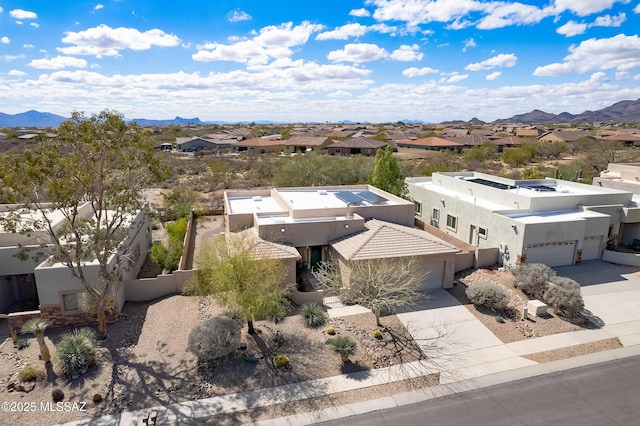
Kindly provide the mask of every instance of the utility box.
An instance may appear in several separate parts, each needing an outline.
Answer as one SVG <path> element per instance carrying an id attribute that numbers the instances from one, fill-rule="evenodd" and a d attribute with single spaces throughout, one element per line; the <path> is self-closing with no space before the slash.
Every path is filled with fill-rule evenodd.
<path id="1" fill-rule="evenodd" d="M 547 313 L 547 305 L 541 301 L 533 299 L 535 300 L 532 300 L 528 301 L 527 305 L 527 309 L 528 313 L 538 316 L 546 315 Z"/>

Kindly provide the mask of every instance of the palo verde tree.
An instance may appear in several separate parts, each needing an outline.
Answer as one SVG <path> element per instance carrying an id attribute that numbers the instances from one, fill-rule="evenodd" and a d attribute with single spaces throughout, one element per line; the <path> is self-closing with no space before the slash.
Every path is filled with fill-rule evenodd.
<path id="1" fill-rule="evenodd" d="M 12 201 L 40 214 L 20 220 L 17 212 L 4 218 L 4 226 L 19 232 L 44 231 L 48 238 L 47 244 L 56 260 L 68 268 L 72 276 L 79 280 L 89 296 L 87 305 L 93 307 L 98 318 L 100 338 L 106 338 L 106 314 L 114 303 L 114 286 L 125 269 L 130 265 L 128 247 L 123 245 L 131 225 L 131 221 L 144 205 L 139 193 L 160 173 L 160 166 L 154 154 L 152 141 L 137 125 L 125 123 L 122 114 L 106 110 L 88 117 L 80 112 L 73 112 L 71 118 L 61 124 L 56 137 L 22 153 L 4 156 L 0 161 L 0 181 L 11 190 Z M 99 264 L 98 279 L 90 279 L 86 273 L 88 259 Z M 57 213 L 65 217 L 61 227 L 55 227 Z M 89 204 L 89 215 L 83 213 Z"/>
<path id="2" fill-rule="evenodd" d="M 340 264 L 334 258 L 321 263 L 313 273 L 327 293 L 338 296 L 342 302 L 347 303 L 359 304 L 368 308 L 374 313 L 377 326 L 381 326 L 380 316 L 383 311 L 394 311 L 395 309 L 413 306 L 427 297 L 422 290 L 423 284 L 428 274 L 420 266 L 415 257 L 396 259 L 377 259 L 353 260 L 345 263 L 346 271 L 341 271 Z"/>
<path id="3" fill-rule="evenodd" d="M 407 189 L 404 181 L 404 177 L 400 169 L 398 161 L 393 155 L 392 147 L 389 145 L 384 149 L 379 149 L 376 155 L 375 165 L 368 179 L 369 184 L 392 194 L 402 197 L 407 197 Z"/>
<path id="4" fill-rule="evenodd" d="M 211 295 L 227 307 L 240 310 L 248 325 L 248 334 L 255 334 L 254 321 L 268 318 L 272 319 L 283 317 L 291 303 L 286 299 L 293 285 L 283 285 L 282 280 L 286 273 L 284 265 L 277 259 L 262 257 L 260 243 L 268 244 L 258 239 L 250 230 L 237 233 L 221 234 L 202 247 L 197 254 L 198 272 L 197 281 L 188 286 L 185 292 L 203 296 Z"/>

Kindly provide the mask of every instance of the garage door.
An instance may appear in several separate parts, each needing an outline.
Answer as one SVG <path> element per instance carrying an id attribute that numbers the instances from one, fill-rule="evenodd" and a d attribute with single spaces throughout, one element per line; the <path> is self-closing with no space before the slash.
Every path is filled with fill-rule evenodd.
<path id="1" fill-rule="evenodd" d="M 600 258 L 600 254 L 602 247 L 601 245 L 603 236 L 593 236 L 589 237 L 585 237 L 583 243 L 582 260 L 594 260 Z"/>
<path id="2" fill-rule="evenodd" d="M 422 264 L 424 269 L 428 274 L 424 285 L 424 289 L 435 289 L 442 288 L 443 282 L 445 263 L 444 261 L 432 261 L 428 262 L 423 262 Z"/>
<path id="3" fill-rule="evenodd" d="M 542 263 L 550 267 L 572 265 L 574 261 L 575 249 L 575 241 L 571 242 L 565 242 L 538 244 L 528 245 L 525 251 L 526 257 L 526 263 Z"/>

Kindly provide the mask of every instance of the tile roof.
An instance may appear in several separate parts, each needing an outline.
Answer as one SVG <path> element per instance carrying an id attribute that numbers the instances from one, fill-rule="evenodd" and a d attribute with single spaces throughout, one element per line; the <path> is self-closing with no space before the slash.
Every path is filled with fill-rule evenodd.
<path id="1" fill-rule="evenodd" d="M 380 141 L 363 137 L 356 138 L 340 141 L 328 146 L 329 147 L 337 147 L 360 148 L 371 148 L 376 149 L 388 146 L 388 143 Z"/>
<path id="2" fill-rule="evenodd" d="M 395 142 L 399 145 L 410 145 L 414 146 L 435 147 L 459 147 L 463 144 L 446 139 L 437 137 L 426 137 L 428 138 L 414 139 L 402 140 L 398 140 Z"/>
<path id="3" fill-rule="evenodd" d="M 285 146 L 322 146 L 326 142 L 331 143 L 330 139 L 325 136 L 295 136 L 285 141 Z"/>
<path id="4" fill-rule="evenodd" d="M 265 240 L 259 237 L 255 228 L 250 228 L 250 229 L 236 233 L 232 233 L 226 234 L 232 238 L 242 238 L 246 235 L 254 241 L 251 251 L 252 256 L 257 259 L 263 259 L 267 258 L 272 259 L 290 259 L 292 258 L 298 260 L 302 257 L 295 247 Z"/>
<path id="5" fill-rule="evenodd" d="M 338 239 L 331 243 L 333 248 L 343 257 L 347 260 L 359 260 L 430 255 L 452 253 L 458 253 L 459 249 L 432 235 L 419 229 L 396 224 L 376 219 L 366 221 L 366 230 Z"/>
<path id="6" fill-rule="evenodd" d="M 284 146 L 285 141 L 276 139 L 276 140 L 257 138 L 254 138 L 236 142 L 231 145 L 245 147 L 259 147 L 280 146 Z"/>

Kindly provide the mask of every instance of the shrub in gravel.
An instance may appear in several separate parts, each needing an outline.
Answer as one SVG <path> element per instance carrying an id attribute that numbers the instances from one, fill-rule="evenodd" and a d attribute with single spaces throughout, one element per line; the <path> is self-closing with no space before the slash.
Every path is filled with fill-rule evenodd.
<path id="1" fill-rule="evenodd" d="M 95 393 L 92 399 L 94 403 L 98 403 L 102 401 L 103 399 L 102 395 L 99 393 Z"/>
<path id="2" fill-rule="evenodd" d="M 571 316 L 574 316 L 584 309 L 584 304 L 579 283 L 567 277 L 555 277 L 544 294 L 544 302 L 552 306 L 556 309 Z"/>
<path id="3" fill-rule="evenodd" d="M 218 359 L 229 355 L 236 351 L 241 345 L 241 327 L 239 323 L 233 319 L 223 316 L 204 320 L 194 328 L 189 334 L 187 348 L 190 352 L 197 356 L 199 362 L 204 363 L 211 363 Z"/>
<path id="4" fill-rule="evenodd" d="M 280 355 L 274 356 L 273 363 L 273 364 L 276 369 L 287 369 L 291 366 L 289 358 L 285 355 Z"/>
<path id="5" fill-rule="evenodd" d="M 44 369 L 40 367 L 34 367 L 30 365 L 27 365 L 20 370 L 18 374 L 18 380 L 21 382 L 27 382 L 32 381 L 46 377 L 46 373 Z"/>
<path id="6" fill-rule="evenodd" d="M 509 302 L 510 298 L 509 292 L 505 288 L 494 282 L 483 282 L 468 287 L 465 293 L 472 303 L 476 306 L 483 306 L 493 310 L 501 310 L 505 308 Z"/>
<path id="7" fill-rule="evenodd" d="M 334 327 L 333 326 L 329 326 L 327 329 L 327 334 L 331 335 L 335 335 L 336 333 L 336 331 Z"/>
<path id="8" fill-rule="evenodd" d="M 377 339 L 382 339 L 383 337 L 382 332 L 378 329 L 374 329 L 372 333 L 373 337 Z"/>
<path id="9" fill-rule="evenodd" d="M 303 316 L 306 326 L 312 328 L 316 328 L 320 327 L 325 324 L 325 319 L 323 310 L 320 306 L 315 303 L 306 303 L 301 306 L 300 310 L 300 314 Z"/>
<path id="10" fill-rule="evenodd" d="M 355 341 L 349 337 L 345 336 L 340 336 L 335 338 L 328 341 L 328 343 L 333 351 L 334 352 L 339 354 L 343 363 L 348 362 L 350 357 L 354 355 L 356 350 L 357 345 Z"/>
<path id="11" fill-rule="evenodd" d="M 540 300 L 543 300 L 549 282 L 556 276 L 555 271 L 548 266 L 540 263 L 533 263 L 529 264 L 522 264 L 513 272 L 515 279 L 515 286 L 521 290 L 530 297 Z"/>
<path id="12" fill-rule="evenodd" d="M 70 377 L 77 377 L 77 375 L 82 373 L 95 362 L 96 350 L 96 335 L 95 331 L 87 327 L 64 333 L 56 348 L 56 356 L 64 374 Z"/>

